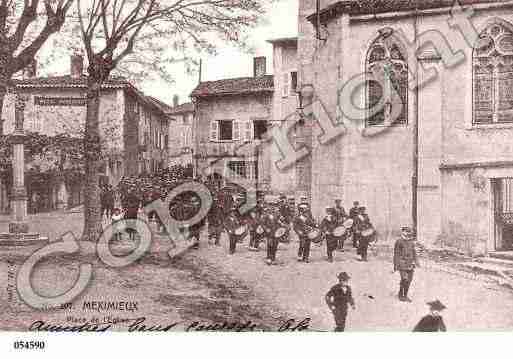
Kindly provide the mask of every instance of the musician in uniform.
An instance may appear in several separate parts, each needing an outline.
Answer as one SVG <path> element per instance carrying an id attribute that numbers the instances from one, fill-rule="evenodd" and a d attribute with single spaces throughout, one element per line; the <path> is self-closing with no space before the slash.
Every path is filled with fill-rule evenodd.
<path id="1" fill-rule="evenodd" d="M 264 234 L 266 238 L 267 242 L 267 255 L 266 260 L 267 264 L 276 264 L 276 254 L 279 242 L 279 239 L 275 237 L 275 231 L 279 228 L 281 224 L 279 221 L 279 210 L 275 210 L 272 206 L 272 203 L 269 203 L 266 207 L 261 222 L 264 229 Z"/>
<path id="2" fill-rule="evenodd" d="M 223 211 L 218 197 L 216 197 L 213 202 L 211 207 L 207 215 L 208 225 L 208 239 L 209 243 L 212 243 L 212 239 L 214 239 L 214 244 L 218 246 L 220 245 L 219 241 L 223 230 Z"/>
<path id="3" fill-rule="evenodd" d="M 335 205 L 334 209 L 336 221 L 338 226 L 342 226 L 344 222 L 347 217 L 347 215 L 341 203 L 341 199 L 337 198 L 336 200 L 335 198 Z M 338 240 L 337 247 L 338 250 L 343 251 L 344 243 L 345 239 L 345 235 L 341 236 Z"/>
<path id="4" fill-rule="evenodd" d="M 259 244 L 262 234 L 257 231 L 259 227 L 263 228 L 261 224 L 261 218 L 264 212 L 264 206 L 261 198 L 257 198 L 257 204 L 249 213 L 248 223 L 250 240 L 249 241 L 249 246 L 250 250 L 259 250 Z"/>
<path id="5" fill-rule="evenodd" d="M 336 326 L 334 331 L 344 331 L 345 327 L 348 309 L 348 306 L 351 305 L 352 309 L 355 310 L 355 303 L 352 294 L 351 288 L 348 284 L 350 277 L 346 272 L 341 272 L 338 276 L 339 283 L 335 285 L 326 293 L 325 298 L 326 303 L 332 312 L 334 316 Z"/>
<path id="6" fill-rule="evenodd" d="M 309 256 L 310 252 L 311 240 L 308 236 L 309 233 L 316 225 L 309 208 L 309 205 L 305 203 L 301 203 L 298 207 L 298 214 L 295 218 L 293 223 L 294 231 L 298 234 L 299 240 L 298 261 L 309 262 Z"/>
<path id="7" fill-rule="evenodd" d="M 323 219 L 320 225 L 321 234 L 322 233 L 326 240 L 327 254 L 327 258 L 328 262 L 333 262 L 333 253 L 337 247 L 337 238 L 333 234 L 334 229 L 338 226 L 338 223 L 336 215 L 336 210 L 332 207 L 326 207 L 326 215 Z"/>
<path id="8" fill-rule="evenodd" d="M 362 232 L 373 228 L 368 215 L 366 213 L 366 207 L 360 207 L 360 212 L 357 218 L 357 222 L 358 244 L 358 248 L 357 252 L 361 257 L 361 261 L 367 261 L 367 253 L 369 244 L 373 241 L 375 234 L 367 235 L 363 235 Z"/>
<path id="9" fill-rule="evenodd" d="M 394 255 L 393 259 L 394 267 L 394 272 L 399 270 L 400 276 L 399 291 L 398 296 L 399 300 L 409 302 L 412 300 L 408 297 L 408 292 L 412 281 L 415 268 L 419 266 L 414 240 L 415 238 L 415 233 L 408 227 L 401 227 L 401 237 L 396 242 L 394 248 Z"/>
<path id="10" fill-rule="evenodd" d="M 202 218 L 201 220 L 188 226 L 189 234 L 189 239 L 194 241 L 192 248 L 195 249 L 199 249 L 200 238 L 201 232 L 205 225 L 205 218 Z M 188 214 L 188 219 L 190 219 L 199 211 L 201 204 L 201 200 L 197 197 L 193 197 L 191 201 L 192 207 Z"/>
<path id="11" fill-rule="evenodd" d="M 358 200 L 353 202 L 353 207 L 351 208 L 349 212 L 349 216 L 353 221 L 353 225 L 351 230 L 352 234 L 352 237 L 353 247 L 356 248 L 358 247 L 358 234 L 356 233 L 357 227 L 357 219 L 359 212 L 359 204 Z"/>
<path id="12" fill-rule="evenodd" d="M 430 313 L 423 317 L 419 322 L 413 329 L 414 332 L 446 332 L 446 326 L 443 319 L 441 315 L 442 310 L 446 309 L 446 306 L 438 300 L 432 301 L 427 303 L 430 309 Z"/>
<path id="13" fill-rule="evenodd" d="M 240 226 L 241 224 L 237 207 L 233 206 L 230 212 L 226 218 L 224 224 L 226 231 L 229 237 L 229 253 L 234 254 L 236 249 L 236 245 L 238 240 L 238 237 L 235 232 Z"/>

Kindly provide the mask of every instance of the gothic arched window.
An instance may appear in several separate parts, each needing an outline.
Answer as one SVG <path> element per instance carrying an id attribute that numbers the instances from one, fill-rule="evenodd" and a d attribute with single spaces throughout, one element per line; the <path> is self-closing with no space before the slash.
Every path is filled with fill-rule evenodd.
<path id="1" fill-rule="evenodd" d="M 513 122 L 513 26 L 500 20 L 499 22 L 489 25 L 480 35 L 473 52 L 473 99 L 474 109 L 473 124 L 488 124 Z"/>
<path id="2" fill-rule="evenodd" d="M 388 34 L 380 35 L 371 45 L 368 52 L 366 63 L 366 72 L 367 76 L 366 87 L 366 107 L 369 111 L 366 121 L 366 126 L 377 126 L 401 124 L 407 124 L 408 108 L 408 68 L 407 63 L 399 42 L 389 31 Z"/>

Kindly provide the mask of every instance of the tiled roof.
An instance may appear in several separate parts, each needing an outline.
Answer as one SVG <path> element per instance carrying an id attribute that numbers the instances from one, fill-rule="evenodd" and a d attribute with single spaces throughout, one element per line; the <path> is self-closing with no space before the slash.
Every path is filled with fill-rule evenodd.
<path id="1" fill-rule="evenodd" d="M 270 92 L 274 91 L 273 77 L 271 74 L 258 77 L 248 77 L 202 82 L 194 89 L 191 95 L 193 97 L 222 96 L 262 92 Z"/>
<path id="2" fill-rule="evenodd" d="M 40 77 L 21 79 L 15 79 L 14 83 L 16 87 L 29 89 L 36 88 L 60 88 L 64 89 L 75 88 L 79 88 L 86 89 L 88 77 L 84 75 L 80 77 L 73 77 L 69 75 L 64 75 L 62 76 L 56 76 Z M 124 77 L 111 77 L 102 84 L 102 88 L 107 89 L 124 89 L 128 90 L 133 94 L 138 97 L 141 102 L 148 105 L 162 114 L 167 117 L 167 112 L 170 107 L 163 102 L 155 98 L 146 95 L 134 86 Z"/>
<path id="3" fill-rule="evenodd" d="M 69 75 L 65 75 L 63 76 L 55 76 L 41 77 L 22 79 L 18 79 L 14 81 L 17 87 L 30 88 L 34 87 L 69 88 L 79 88 L 87 86 L 88 77 L 84 75 L 80 77 L 73 77 Z M 112 77 L 104 82 L 103 87 L 108 88 L 121 88 L 132 85 L 123 77 Z"/>
<path id="4" fill-rule="evenodd" d="M 298 39 L 297 36 L 295 37 L 286 37 L 271 39 L 267 40 L 267 42 L 268 42 L 274 45 L 274 44 L 283 45 L 288 45 L 297 46 Z"/>
<path id="5" fill-rule="evenodd" d="M 152 103 L 156 106 L 160 108 L 162 112 L 168 113 L 171 108 L 171 106 L 156 98 L 151 96 L 145 96 L 148 101 Z"/>
<path id="6" fill-rule="evenodd" d="M 354 15 L 376 14 L 390 12 L 398 12 L 416 10 L 414 9 L 423 10 L 450 7 L 454 5 L 454 0 L 376 0 L 372 1 L 364 0 L 346 0 L 339 1 L 328 6 L 320 11 L 320 16 L 322 22 L 334 17 L 341 13 L 348 13 Z M 493 3 L 506 3 L 511 2 L 504 0 L 459 0 L 460 5 L 471 5 Z M 308 21 L 313 22 L 316 18 L 316 12 L 307 17 Z"/>
<path id="7" fill-rule="evenodd" d="M 170 115 L 177 114 L 190 113 L 194 111 L 194 105 L 190 102 L 186 103 L 184 103 L 179 105 L 175 107 L 169 107 L 167 111 L 168 114 Z"/>

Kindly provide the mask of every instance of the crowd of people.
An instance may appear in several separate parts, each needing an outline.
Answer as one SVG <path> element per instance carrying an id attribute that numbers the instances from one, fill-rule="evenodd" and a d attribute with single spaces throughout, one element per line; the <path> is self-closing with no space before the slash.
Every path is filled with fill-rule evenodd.
<path id="1" fill-rule="evenodd" d="M 335 199 L 333 205 L 325 207 L 325 216 L 318 222 L 312 214 L 308 198 L 302 196 L 297 205 L 294 197 L 288 197 L 281 193 L 279 197 L 267 196 L 263 193 L 257 193 L 257 205 L 246 213 L 241 214 L 239 210 L 244 201 L 244 194 L 228 187 L 221 188 L 218 184 L 196 177 L 194 181 L 201 182 L 210 190 L 213 202 L 206 216 L 197 222 L 187 225 L 187 220 L 195 216 L 201 208 L 201 198 L 193 193 L 183 193 L 172 200 L 169 208 L 171 217 L 185 222 L 181 230 L 193 243 L 192 248 L 199 248 L 200 239 L 205 228 L 209 244 L 219 246 L 224 232 L 229 239 L 228 252 L 231 256 L 236 253 L 238 244 L 249 236 L 249 250 L 258 252 L 263 244 L 266 248 L 265 262 L 269 265 L 277 264 L 277 250 L 280 243 L 289 243 L 294 232 L 298 239 L 297 261 L 309 264 L 311 244 L 326 245 L 326 261 L 333 262 L 336 251 L 343 251 L 347 243 L 356 248 L 361 261 L 367 261 L 368 245 L 376 241 L 377 235 L 365 208 L 355 201 L 347 214 L 340 199 Z M 115 189 L 108 185 L 102 188 L 102 213 L 115 223 L 123 219 L 137 219 L 141 213 L 143 206 L 157 199 L 164 199 L 174 188 L 192 178 L 192 174 L 186 174 L 181 167 L 168 169 L 150 177 L 124 178 Z M 400 275 L 398 297 L 399 301 L 410 302 L 408 294 L 415 268 L 419 266 L 414 242 L 415 234 L 410 227 L 402 227 L 401 236 L 395 243 L 393 260 L 394 268 Z M 337 331 L 344 331 L 348 306 L 354 306 L 349 285 L 349 275 L 344 272 L 339 275 L 340 283 L 334 286 L 326 296 L 326 301 L 333 313 Z M 440 302 L 430 302 L 431 313 L 416 326 L 415 330 L 445 330 L 445 326 L 438 312 L 446 308 Z M 155 220 L 163 233 L 167 230 L 156 213 L 148 213 L 149 220 Z M 131 240 L 135 239 L 136 234 L 132 231 L 128 233 Z M 121 239 L 122 234 L 115 230 L 115 238 Z M 120 203 L 119 209 L 114 203 Z"/>

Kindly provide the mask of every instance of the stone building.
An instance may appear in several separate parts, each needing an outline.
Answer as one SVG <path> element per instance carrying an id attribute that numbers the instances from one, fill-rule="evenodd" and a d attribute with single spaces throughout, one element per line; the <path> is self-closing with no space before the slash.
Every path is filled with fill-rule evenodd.
<path id="1" fill-rule="evenodd" d="M 411 2 L 397 1 L 364 2 L 358 1 L 321 1 L 318 12 L 315 0 L 301 0 L 299 8 L 299 83 L 302 88 L 309 87 L 315 91 L 311 101 L 323 103 L 317 109 L 339 126 L 344 126 L 345 132 L 329 143 L 321 144 L 315 139 L 321 128 L 316 125 L 307 131 L 313 146 L 307 167 L 312 179 L 309 190 L 314 211 L 319 215 L 323 207 L 334 195 L 341 196 L 347 208 L 356 200 L 365 206 L 382 239 L 392 239 L 401 225 L 412 225 L 416 215 L 419 240 L 426 245 L 450 246 L 474 254 L 513 249 L 513 95 L 512 89 L 513 66 L 513 3 L 506 1 L 482 0 L 463 0 L 461 7 L 448 0 Z M 344 91 L 359 77 L 361 83 L 351 92 Z"/>
<path id="2" fill-rule="evenodd" d="M 193 165 L 193 131 L 194 109 L 194 105 L 190 102 L 179 104 L 179 99 L 176 94 L 173 98 L 173 107 L 169 107 L 166 112 L 174 121 L 174 125 L 169 128 L 169 137 L 171 142 L 175 142 L 172 150 L 170 147 L 168 163 L 170 166 L 175 165 L 179 165 L 186 166 Z"/>
<path id="3" fill-rule="evenodd" d="M 108 156 L 103 166 L 101 180 L 105 183 L 116 184 L 122 176 L 155 171 L 166 166 L 168 148 L 169 118 L 160 102 L 145 95 L 124 79 L 120 78 L 111 78 L 103 84 L 100 102 L 100 122 L 102 145 Z M 25 74 L 25 78 L 15 81 L 16 92 L 27 97 L 24 128 L 27 132 L 34 132 L 52 136 L 64 133 L 76 138 L 81 138 L 85 124 L 87 77 L 83 72 L 83 60 L 81 56 L 72 56 L 70 74 L 64 76 L 36 77 L 35 71 Z M 45 210 L 79 205 L 82 201 L 82 182 L 71 185 L 61 178 L 57 178 L 46 186 L 46 193 L 38 193 L 38 199 L 45 202 Z M 8 94 L 3 110 L 3 132 L 6 136 L 14 130 L 14 94 Z M 0 200 L 0 208 L 6 208 L 8 204 L 8 190 L 2 185 Z M 37 167 L 42 171 L 49 167 L 48 163 L 37 163 Z M 26 167 L 34 167 L 34 161 L 29 161 Z"/>
<path id="4" fill-rule="evenodd" d="M 273 82 L 273 76 L 266 74 L 266 57 L 255 58 L 254 77 L 248 77 L 201 82 L 193 91 L 191 95 L 195 108 L 195 117 L 193 125 L 195 147 L 194 152 L 195 170 L 198 175 L 207 175 L 222 181 L 221 178 L 232 180 L 238 175 L 257 184 L 259 190 L 269 189 L 270 183 L 270 166 L 269 154 L 267 150 L 258 146 L 266 132 L 272 118 L 272 107 L 274 87 Z"/>

